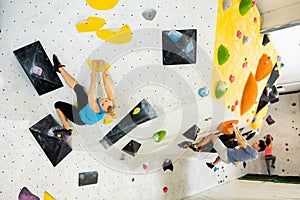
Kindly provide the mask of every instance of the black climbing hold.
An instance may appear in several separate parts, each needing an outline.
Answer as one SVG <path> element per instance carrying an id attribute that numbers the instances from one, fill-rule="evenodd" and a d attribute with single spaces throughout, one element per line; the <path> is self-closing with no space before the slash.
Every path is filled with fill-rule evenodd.
<path id="1" fill-rule="evenodd" d="M 134 157 L 135 157 L 141 145 L 141 144 L 133 140 L 131 140 L 122 150 L 127 153 Z"/>
<path id="2" fill-rule="evenodd" d="M 169 169 L 171 171 L 173 171 L 173 167 L 174 168 L 171 160 L 170 159 L 166 159 L 163 164 L 163 166 L 162 166 L 164 171 L 165 171 Z"/>
<path id="3" fill-rule="evenodd" d="M 193 140 L 195 140 L 200 132 L 200 128 L 196 125 L 194 125 L 184 133 L 182 134 L 187 138 Z"/>
<path id="4" fill-rule="evenodd" d="M 262 45 L 265 46 L 270 42 L 269 36 L 266 34 L 264 34 L 263 41 L 262 40 Z"/>
<path id="5" fill-rule="evenodd" d="M 94 171 L 90 172 L 85 172 L 79 173 L 79 186 L 89 185 L 92 184 L 96 184 L 98 180 L 98 173 L 97 171 Z"/>

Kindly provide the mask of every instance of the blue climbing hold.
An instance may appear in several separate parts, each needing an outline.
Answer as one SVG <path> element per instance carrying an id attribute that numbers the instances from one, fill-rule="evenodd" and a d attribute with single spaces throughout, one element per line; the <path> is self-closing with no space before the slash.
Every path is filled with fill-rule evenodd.
<path id="1" fill-rule="evenodd" d="M 185 49 L 185 54 L 189 54 L 194 48 L 193 42 L 191 40 L 187 45 Z"/>
<path id="2" fill-rule="evenodd" d="M 213 170 L 215 172 L 220 169 L 218 167 L 214 167 Z"/>
<path id="3" fill-rule="evenodd" d="M 284 63 L 281 63 L 280 66 L 283 67 L 285 66 Z"/>
<path id="4" fill-rule="evenodd" d="M 172 41 L 176 43 L 177 42 L 183 37 L 183 34 L 175 30 L 170 30 L 168 34 L 168 36 Z"/>
<path id="5" fill-rule="evenodd" d="M 204 97 L 208 96 L 210 92 L 208 86 L 202 88 L 201 87 L 198 91 L 199 96 Z"/>

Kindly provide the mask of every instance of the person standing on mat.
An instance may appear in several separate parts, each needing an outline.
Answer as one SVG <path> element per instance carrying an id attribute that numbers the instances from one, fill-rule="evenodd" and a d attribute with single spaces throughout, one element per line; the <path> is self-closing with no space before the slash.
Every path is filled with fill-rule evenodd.
<path id="1" fill-rule="evenodd" d="M 206 163 L 208 167 L 212 168 L 216 165 L 222 161 L 227 164 L 246 161 L 251 160 L 257 159 L 259 150 L 260 151 L 264 151 L 266 146 L 264 141 L 262 140 L 257 141 L 259 142 L 253 143 L 251 147 L 241 134 L 236 124 L 232 124 L 235 134 L 236 139 L 240 146 L 240 148 L 227 148 L 217 136 L 213 134 L 208 135 L 208 136 L 203 138 L 202 140 L 197 143 L 191 145 L 191 147 L 197 149 L 211 142 L 213 143 L 213 148 L 217 151 L 218 155 L 217 159 L 212 163 Z M 189 147 L 189 145 L 185 145 L 185 149 Z"/>
<path id="2" fill-rule="evenodd" d="M 270 167 L 270 161 L 272 161 L 271 166 L 272 168 L 276 168 L 275 167 L 276 156 L 272 155 L 272 149 L 273 137 L 269 134 L 264 137 L 266 145 L 265 154 L 265 160 L 267 168 L 268 174 L 270 176 L 271 176 Z"/>
<path id="3" fill-rule="evenodd" d="M 66 102 L 58 101 L 54 104 L 55 110 L 63 125 L 63 129 L 57 130 L 55 132 L 62 132 L 66 135 L 69 136 L 66 140 L 68 141 L 71 135 L 72 130 L 68 121 L 69 120 L 78 125 L 91 125 L 96 123 L 101 120 L 104 116 L 104 114 L 109 114 L 111 117 L 116 118 L 115 103 L 114 105 L 115 100 L 114 95 L 108 81 L 108 80 L 105 68 L 102 73 L 102 77 L 105 90 L 108 97 L 106 98 L 96 98 L 95 94 L 96 92 L 96 68 L 100 66 L 104 66 L 106 61 L 100 60 L 92 60 L 92 71 L 90 79 L 90 86 L 87 94 L 84 89 L 64 68 L 65 66 L 61 64 L 59 60 L 56 55 L 53 55 L 54 71 L 60 73 L 68 86 L 73 89 L 76 95 L 77 101 L 77 106 L 72 105 Z"/>

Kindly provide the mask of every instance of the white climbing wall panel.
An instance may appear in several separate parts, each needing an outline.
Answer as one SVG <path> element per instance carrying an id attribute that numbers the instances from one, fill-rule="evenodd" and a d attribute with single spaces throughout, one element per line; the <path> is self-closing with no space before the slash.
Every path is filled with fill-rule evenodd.
<path id="1" fill-rule="evenodd" d="M 121 0 L 112 10 L 104 11 L 99 11 L 89 7 L 84 0 L 71 0 L 67 1 L 51 0 L 42 1 L 34 0 L 5 0 L 0 2 L 0 101 L 1 105 L 0 120 L 0 171 L 0 199 L 16 199 L 22 187 L 26 187 L 33 193 L 42 198 L 44 191 L 48 191 L 55 199 L 78 200 L 90 199 L 94 200 L 105 199 L 109 200 L 120 199 L 169 199 L 173 200 L 192 195 L 245 174 L 247 170 L 240 165 L 236 167 L 229 165 L 220 165 L 220 170 L 215 173 L 205 166 L 205 161 L 211 161 L 215 155 L 189 153 L 184 159 L 179 160 L 174 163 L 174 172 L 159 170 L 152 173 L 145 172 L 136 174 L 115 170 L 96 159 L 94 155 L 89 152 L 80 133 L 75 131 L 72 142 L 73 151 L 54 168 L 28 129 L 32 125 L 50 113 L 57 119 L 53 105 L 55 101 L 60 100 L 71 102 L 75 99 L 72 93 L 66 86 L 42 96 L 38 96 L 26 75 L 14 56 L 12 51 L 38 40 L 42 43 L 50 59 L 55 52 L 67 67 L 68 71 L 87 87 L 89 83 L 89 73 L 85 61 L 98 48 L 105 44 L 104 40 L 99 39 L 94 32 L 78 33 L 75 27 L 76 23 L 91 16 L 98 16 L 106 19 L 105 28 L 116 29 L 128 23 L 133 31 L 148 29 L 162 30 L 179 29 L 197 29 L 197 62 L 210 69 L 213 51 L 216 15 L 217 9 L 217 1 L 204 0 L 200 1 L 178 0 L 169 1 L 159 0 L 155 1 L 139 0 Z M 183 83 L 190 87 L 185 90 L 178 90 L 183 93 L 166 90 L 164 84 L 152 87 L 145 85 L 137 86 L 132 84 L 136 90 L 127 96 L 118 96 L 120 115 L 124 116 L 145 94 L 153 102 L 162 102 L 164 112 L 169 112 L 181 109 L 180 101 L 187 105 L 191 102 L 197 101 L 198 111 L 204 112 L 210 101 L 200 100 L 197 94 L 198 89 L 206 84 L 205 80 L 209 78 L 197 75 L 191 66 L 178 65 L 161 69 L 170 70 L 175 74 L 164 73 L 162 79 L 169 80 L 176 89 Z M 145 66 L 138 76 L 143 76 L 148 73 L 153 73 L 153 69 L 149 72 L 146 65 L 162 63 L 162 54 L 160 49 L 151 48 L 126 52 L 114 58 L 110 71 L 112 83 L 116 85 L 129 73 Z M 99 175 L 98 184 L 78 188 L 78 173 L 87 171 L 98 171 Z M 156 10 L 157 14 L 153 21 L 146 21 L 141 14 L 147 8 L 152 8 Z M 187 129 L 196 120 L 189 116 L 182 116 L 180 123 L 182 129 Z M 123 48 L 123 46 L 113 45 L 112 52 L 104 52 L 108 55 Z M 178 118 L 172 115 L 169 119 L 178 125 Z M 161 44 L 161 35 L 158 35 L 156 44 L 158 48 Z M 163 193 L 162 188 L 169 187 L 168 193 Z M 147 38 L 139 38 L 142 44 Z M 185 124 L 184 117 L 189 123 Z M 101 51 L 96 54 L 101 56 Z M 126 88 L 122 92 L 126 93 Z"/>

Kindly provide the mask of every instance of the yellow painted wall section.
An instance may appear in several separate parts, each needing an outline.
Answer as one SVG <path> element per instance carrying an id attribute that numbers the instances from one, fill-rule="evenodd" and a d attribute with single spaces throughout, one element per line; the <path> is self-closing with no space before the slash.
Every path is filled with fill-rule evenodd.
<path id="1" fill-rule="evenodd" d="M 215 38 L 213 63 L 212 84 L 214 88 L 216 82 L 221 80 L 224 81 L 228 84 L 228 92 L 220 99 L 218 101 L 234 113 L 253 128 L 256 129 L 261 127 L 262 123 L 255 123 L 255 127 L 252 123 L 252 120 L 256 112 L 259 100 L 270 75 L 257 83 L 258 93 L 256 101 L 248 111 L 241 116 L 240 113 L 240 104 L 245 84 L 251 71 L 255 75 L 259 60 L 264 53 L 271 57 L 271 60 L 274 65 L 277 61 L 277 53 L 272 41 L 265 46 L 262 45 L 263 35 L 260 34 L 261 18 L 256 6 L 253 7 L 242 17 L 239 12 L 239 5 L 242 0 L 232 0 L 232 6 L 226 11 L 223 10 L 223 0 L 219 0 L 218 5 L 217 24 Z M 227 62 L 222 65 L 218 65 L 218 46 L 223 45 L 228 49 L 230 56 Z M 251 39 L 247 43 L 243 44 L 243 36 L 247 36 Z M 210 91 L 216 91 L 213 87 Z M 265 117 L 260 115 L 256 117 Z M 211 96 L 215 97 L 214 94 Z"/>

